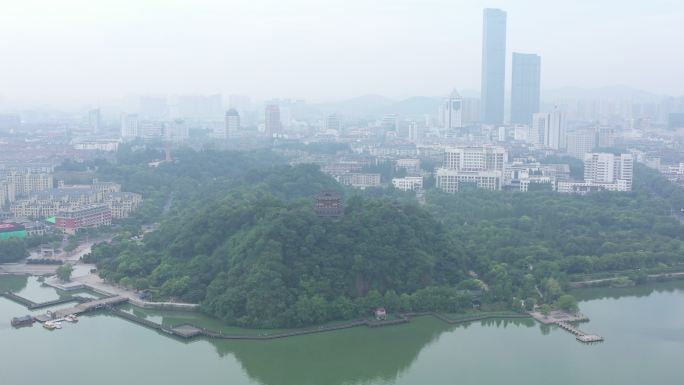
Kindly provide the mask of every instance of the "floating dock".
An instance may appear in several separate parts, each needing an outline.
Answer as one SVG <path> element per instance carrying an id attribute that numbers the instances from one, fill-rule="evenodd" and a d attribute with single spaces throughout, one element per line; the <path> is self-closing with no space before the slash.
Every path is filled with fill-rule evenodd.
<path id="1" fill-rule="evenodd" d="M 128 298 L 117 296 L 85 302 L 79 304 L 73 307 L 61 309 L 41 315 L 35 317 L 36 320 L 40 322 L 45 322 L 51 320 L 65 317 L 71 314 L 80 314 L 99 309 L 103 309 L 107 307 L 124 303 L 128 301 Z"/>

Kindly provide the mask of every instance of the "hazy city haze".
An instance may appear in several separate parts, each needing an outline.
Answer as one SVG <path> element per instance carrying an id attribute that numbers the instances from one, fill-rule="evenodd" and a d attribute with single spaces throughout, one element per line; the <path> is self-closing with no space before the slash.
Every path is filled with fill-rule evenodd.
<path id="1" fill-rule="evenodd" d="M 647 3 L 611 0 L 598 2 L 587 0 L 556 2 L 528 0 L 513 1 L 389 0 L 287 0 L 214 1 L 134 0 L 66 0 L 57 2 L 42 0 L 5 0 L 0 15 L 0 106 L 25 106 L 36 103 L 58 106 L 117 102 L 126 94 L 234 93 L 250 95 L 257 98 L 299 97 L 311 100 L 335 100 L 371 93 L 394 97 L 447 94 L 452 88 L 480 90 L 482 27 L 482 8 L 491 7 L 503 8 L 508 14 L 506 83 L 510 80 L 511 52 L 536 53 L 542 57 L 541 83 L 543 89 L 568 86 L 591 87 L 624 84 L 660 94 L 680 95 L 684 93 L 684 55 L 679 48 L 684 7 L 678 0 L 654 0 Z"/>

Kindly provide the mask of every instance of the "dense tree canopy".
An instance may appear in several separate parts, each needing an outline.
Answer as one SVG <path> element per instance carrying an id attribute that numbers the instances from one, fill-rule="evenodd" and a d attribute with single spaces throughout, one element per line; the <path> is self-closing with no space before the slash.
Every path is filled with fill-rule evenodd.
<path id="1" fill-rule="evenodd" d="M 9 238 L 11 239 L 0 240 L 0 263 L 13 262 L 20 260 L 27 257 L 28 253 L 26 245 L 23 239 L 16 238 Z"/>
<path id="2" fill-rule="evenodd" d="M 564 293 L 570 277 L 618 270 L 657 269 L 684 264 L 684 228 L 672 215 L 672 207 L 682 202 L 682 193 L 650 171 L 637 166 L 633 193 L 604 192 L 580 196 L 555 193 L 551 191 L 515 192 L 464 191 L 454 195 L 428 190 L 427 204 L 421 208 L 409 194 L 390 189 L 371 189 L 361 193 L 350 192 L 312 165 L 274 166 L 272 155 L 256 161 L 251 154 L 198 151 L 179 152 L 177 162 L 151 169 L 132 166 L 141 176 L 125 175 L 127 165 L 101 167 L 101 172 L 119 176 L 151 194 L 174 191 L 176 203 L 162 222 L 160 229 L 147 235 L 141 243 L 122 236 L 110 244 L 97 245 L 87 259 L 98 263 L 102 277 L 131 287 L 149 290 L 154 298 L 199 302 L 203 310 L 236 325 L 264 327 L 300 326 L 369 315 L 374 307 L 382 306 L 391 311 L 461 311 L 471 306 L 471 296 L 482 293 L 481 302 L 522 310 L 540 304 L 553 304 L 574 311 L 573 300 Z M 336 190 L 347 196 L 343 218 L 317 218 L 312 209 L 313 195 L 323 190 Z"/>

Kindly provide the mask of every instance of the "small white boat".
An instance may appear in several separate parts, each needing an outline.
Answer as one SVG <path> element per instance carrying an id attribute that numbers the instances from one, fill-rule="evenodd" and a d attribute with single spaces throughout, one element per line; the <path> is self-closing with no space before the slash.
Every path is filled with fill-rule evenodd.
<path id="1" fill-rule="evenodd" d="M 52 330 L 56 329 L 57 327 L 55 323 L 50 321 L 45 321 L 47 322 L 43 323 L 43 326 L 45 329 Z"/>
<path id="2" fill-rule="evenodd" d="M 69 314 L 71 315 L 67 315 L 65 318 L 66 321 L 74 323 L 78 322 L 78 317 L 74 314 Z"/>

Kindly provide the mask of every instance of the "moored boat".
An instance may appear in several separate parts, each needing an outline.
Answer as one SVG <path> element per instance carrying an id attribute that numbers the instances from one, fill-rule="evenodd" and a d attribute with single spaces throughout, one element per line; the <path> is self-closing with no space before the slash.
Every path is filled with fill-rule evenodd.
<path id="1" fill-rule="evenodd" d="M 34 321 L 33 317 L 29 315 L 25 315 L 27 316 L 18 317 L 14 317 L 11 321 L 11 325 L 15 327 L 26 326 L 32 325 Z"/>

